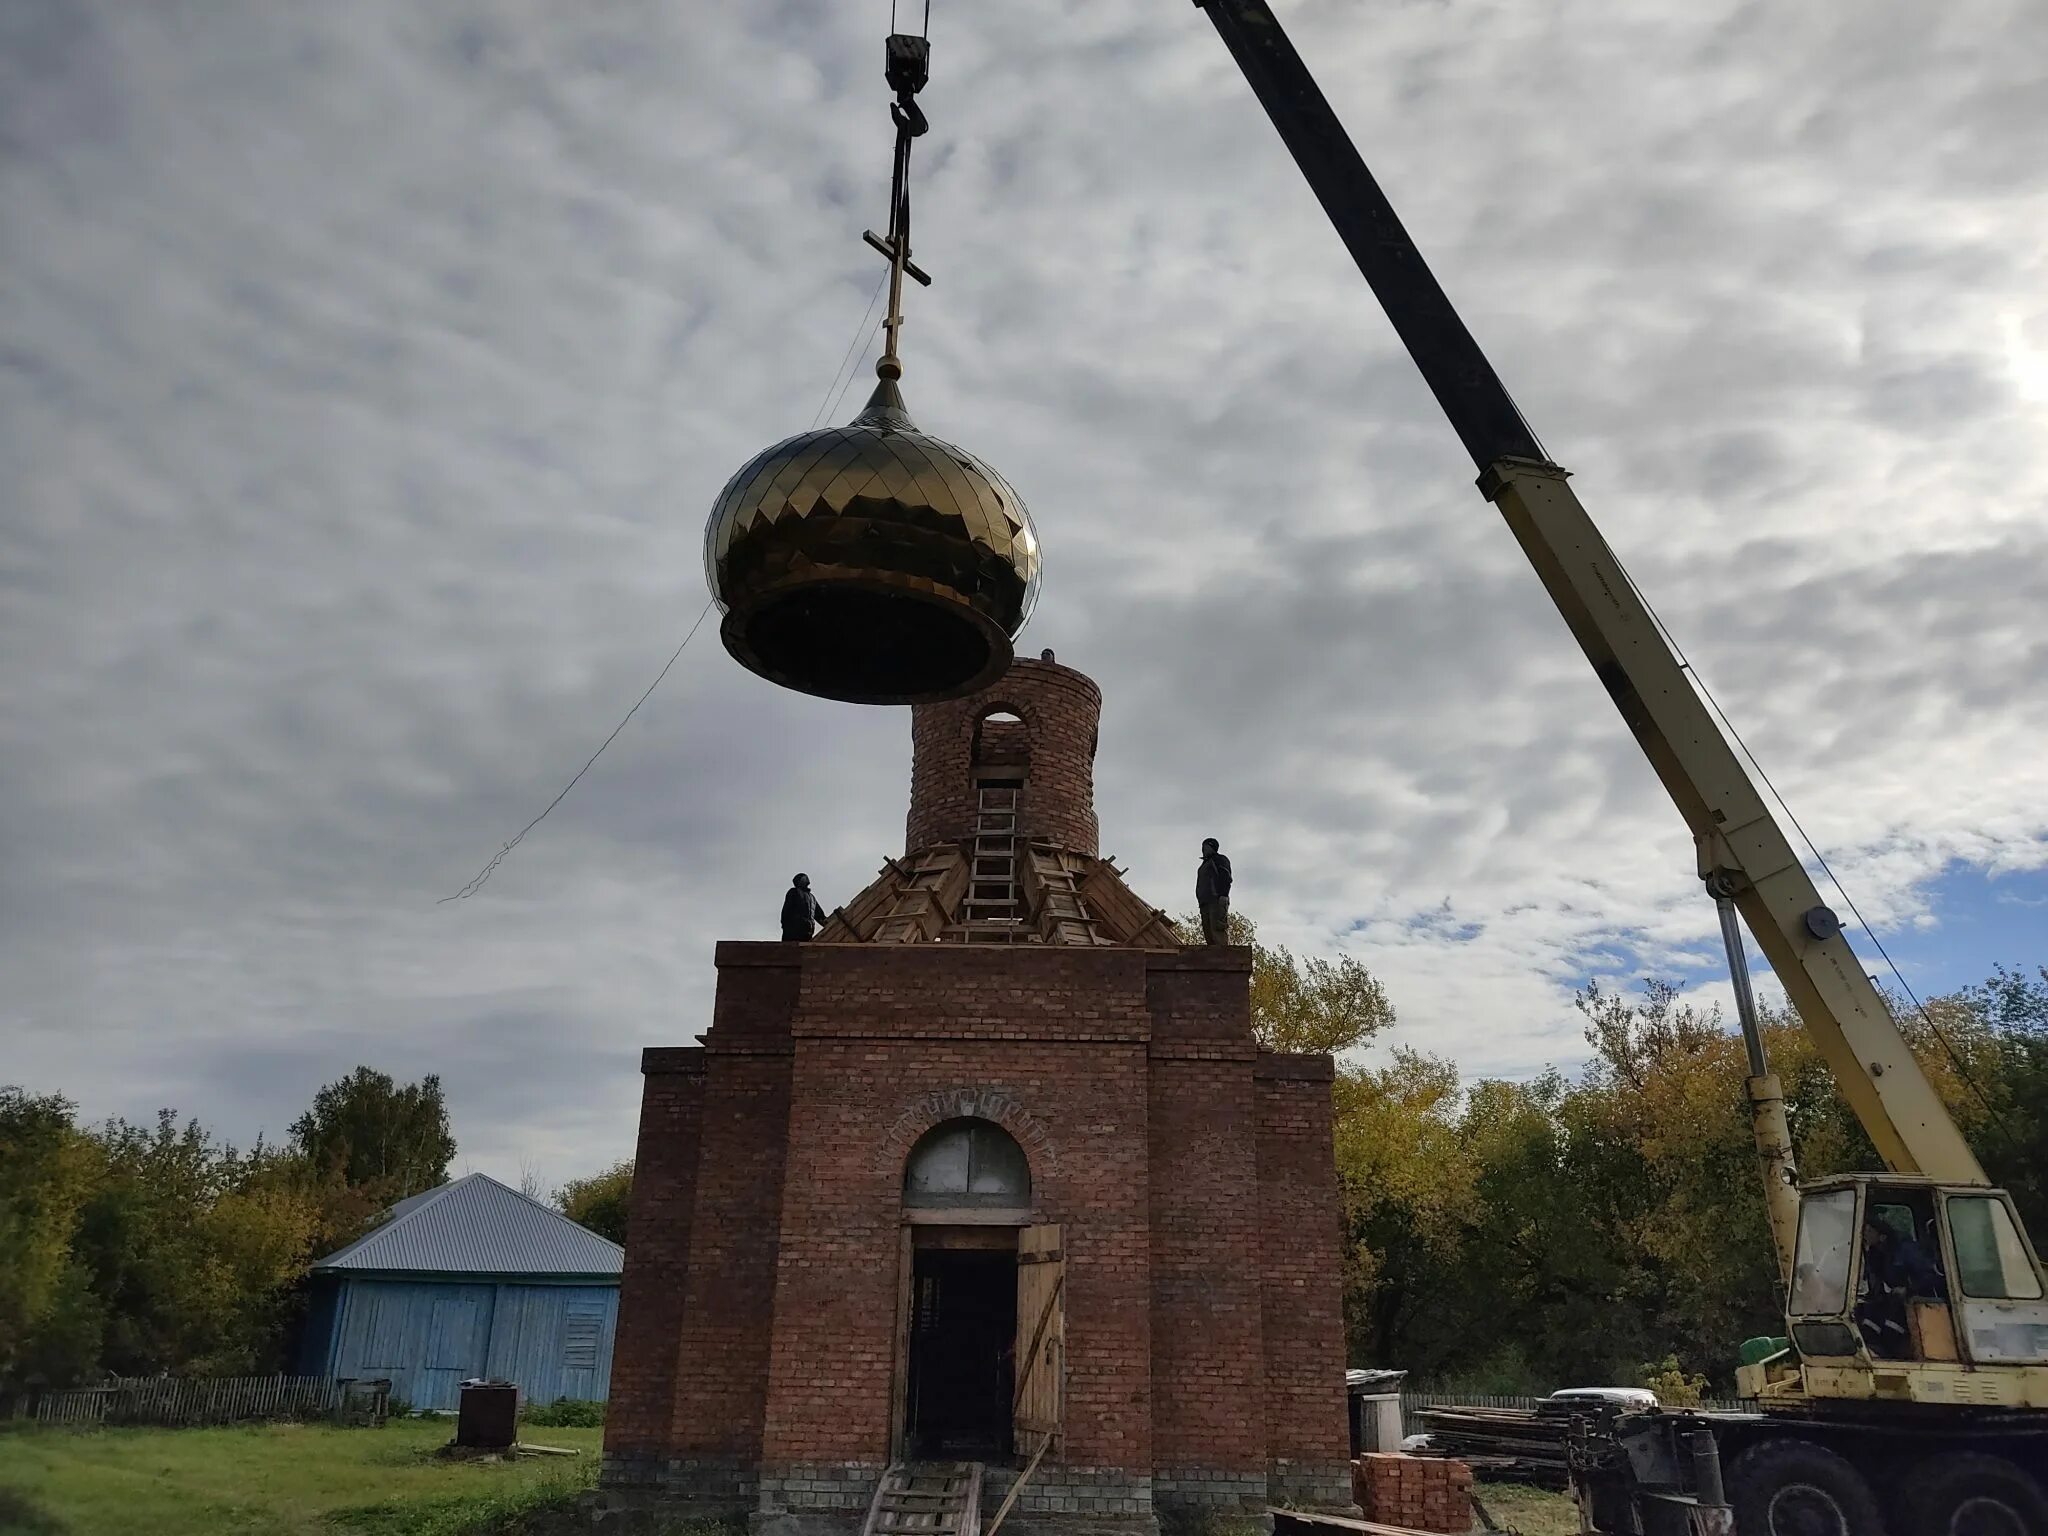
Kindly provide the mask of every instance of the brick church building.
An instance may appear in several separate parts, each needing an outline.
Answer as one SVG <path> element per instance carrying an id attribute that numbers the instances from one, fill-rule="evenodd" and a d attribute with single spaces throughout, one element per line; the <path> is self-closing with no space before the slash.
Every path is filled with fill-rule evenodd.
<path id="1" fill-rule="evenodd" d="M 858 1530 L 889 1468 L 944 1463 L 971 1475 L 989 1512 L 1028 1466 L 1010 1525 L 1148 1531 L 1159 1515 L 1351 1503 L 1329 1058 L 1261 1051 L 1249 1023 L 1249 950 L 1187 946 L 1099 852 L 1092 779 L 1101 696 L 1093 681 L 1047 657 L 1019 661 L 986 693 L 912 709 L 914 761 L 906 847 L 811 943 L 720 942 L 713 1022 L 698 1045 L 648 1048 L 606 1441 L 603 1499 L 708 1515 L 746 1513 L 766 1532 Z"/>

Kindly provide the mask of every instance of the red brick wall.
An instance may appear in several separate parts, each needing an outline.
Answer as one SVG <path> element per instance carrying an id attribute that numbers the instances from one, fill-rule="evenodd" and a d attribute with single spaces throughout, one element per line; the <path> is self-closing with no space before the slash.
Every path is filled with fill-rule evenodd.
<path id="1" fill-rule="evenodd" d="M 1268 1452 L 1273 1459 L 1320 1468 L 1345 1462 L 1350 1455 L 1344 1388 L 1345 1355 L 1342 1310 L 1342 1216 L 1334 1163 L 1331 1058 L 1260 1053 L 1256 1068 L 1259 1123 L 1258 1172 L 1264 1233 L 1263 1296 Z"/>
<path id="2" fill-rule="evenodd" d="M 774 1467 L 885 1459 L 888 1453 L 904 1156 L 922 1129 L 958 1111 L 955 1090 L 994 1091 L 1031 1162 L 1035 1219 L 1062 1224 L 1067 1259 L 1065 1465 L 1150 1469 L 1148 1146 L 1145 1125 L 1146 955 L 1133 951 L 931 946 L 805 950 L 802 988 L 792 1024 L 797 1043 L 773 1353 L 766 1462 Z"/>
<path id="3" fill-rule="evenodd" d="M 611 1454 L 656 1455 L 666 1452 L 674 1397 L 682 1298 L 688 1273 L 699 1154 L 704 1058 L 700 1048 L 652 1048 L 643 1053 L 643 1095 L 629 1217 L 629 1241 L 622 1274 L 620 1308 L 605 1429 L 605 1448 Z"/>
<path id="4" fill-rule="evenodd" d="M 951 1040 L 1145 1040 L 1151 1027 L 1145 973 L 1150 952 L 1104 946 L 931 944 L 927 945 L 817 945 L 803 948 L 803 984 L 790 1026 L 794 1036 L 909 1038 L 938 1044 Z M 780 950 L 784 946 L 724 944 L 720 955 L 747 949 Z"/>
<path id="5" fill-rule="evenodd" d="M 1260 1497 L 1265 1462 L 1275 1477 L 1347 1475 L 1337 1197 L 1332 1156 L 1329 1059 L 1257 1054 L 1249 1039 L 1247 951 L 1222 947 L 1170 953 L 1056 946 L 821 946 L 721 944 L 715 1020 L 701 1052 L 651 1052 L 610 1439 L 613 1451 L 803 1479 L 819 1467 L 872 1465 L 889 1455 L 904 1157 L 924 1128 L 965 1111 L 998 1119 L 1027 1148 L 1036 1220 L 1062 1224 L 1067 1265 L 1066 1434 L 1054 1465 L 1154 1475 L 1162 1498 Z"/>
<path id="6" fill-rule="evenodd" d="M 689 1273 L 683 1294 L 670 1448 L 680 1456 L 757 1458 L 761 1445 L 779 1233 L 772 1214 L 781 1208 L 792 1056 L 786 1028 L 796 1000 L 801 945 L 720 945 L 713 1028 L 705 1038 L 705 1077 Z"/>
<path id="7" fill-rule="evenodd" d="M 1256 1159 L 1257 1117 L 1251 1068 L 1256 1053 L 1249 1024 L 1249 950 L 1217 948 L 1154 957 L 1147 977 L 1151 1015 L 1149 1114 L 1152 1293 L 1151 1335 L 1154 1465 L 1161 1474 L 1235 1472 L 1262 1479 L 1266 1463 L 1260 1268 L 1262 1238 Z"/>
<path id="8" fill-rule="evenodd" d="M 1029 769 L 1018 822 L 1022 834 L 1092 855 L 1098 853 L 1098 826 L 1093 804 L 1093 768 L 1101 704 L 1100 691 L 1086 675 L 1049 661 L 1019 659 L 996 686 L 965 699 L 912 707 L 913 764 L 911 805 L 907 821 L 907 848 L 912 851 L 972 835 L 976 804 L 973 754 L 977 723 L 991 713 L 1007 711 L 1020 716 L 1028 742 Z M 1015 728 L 998 725 L 992 728 L 988 743 L 1005 766 L 1015 762 Z"/>

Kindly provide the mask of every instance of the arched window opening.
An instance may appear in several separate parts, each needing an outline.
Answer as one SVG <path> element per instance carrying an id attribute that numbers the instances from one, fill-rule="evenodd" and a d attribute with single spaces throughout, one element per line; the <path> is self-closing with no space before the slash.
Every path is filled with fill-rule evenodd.
<path id="1" fill-rule="evenodd" d="M 1015 926 L 1028 917 L 1017 843 L 1030 764 L 1030 725 L 1010 706 L 996 703 L 989 706 L 975 723 L 972 741 L 972 778 L 976 800 L 974 859 L 965 912 L 970 924 Z"/>
<path id="2" fill-rule="evenodd" d="M 906 1207 L 921 1208 L 1027 1210 L 1032 1202 L 1029 1163 L 1020 1145 L 996 1123 L 980 1119 L 959 1118 L 943 1122 L 924 1134 L 911 1150 L 904 1173 L 903 1198 Z"/>
<path id="3" fill-rule="evenodd" d="M 1028 768 L 1030 753 L 1029 725 L 1017 713 L 1006 707 L 998 706 L 983 715 L 976 723 L 972 747 L 974 766 L 1013 766 L 1020 770 Z"/>

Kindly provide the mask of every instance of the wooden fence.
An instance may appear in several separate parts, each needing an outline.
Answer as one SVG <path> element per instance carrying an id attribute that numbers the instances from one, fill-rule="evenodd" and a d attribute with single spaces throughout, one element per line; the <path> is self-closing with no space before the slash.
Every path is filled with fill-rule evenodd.
<path id="1" fill-rule="evenodd" d="M 382 1422 L 390 1383 L 311 1376 L 277 1376 L 229 1378 L 116 1378 L 92 1388 L 24 1392 L 15 1397 L 12 1414 L 46 1424 L 75 1426 L 118 1425 L 195 1426 L 250 1421 L 306 1419 L 347 1415 Z"/>
<path id="2" fill-rule="evenodd" d="M 1428 1408 L 1464 1408 L 1532 1411 L 1547 1400 L 1539 1397 L 1454 1393 L 1403 1393 L 1401 1399 L 1404 1433 L 1411 1434 L 1423 1432 L 1415 1416 L 1416 1410 Z M 1732 1399 L 1704 1399 L 1697 1407 L 1715 1411 L 1754 1412 L 1757 1406 L 1754 1400 Z"/>

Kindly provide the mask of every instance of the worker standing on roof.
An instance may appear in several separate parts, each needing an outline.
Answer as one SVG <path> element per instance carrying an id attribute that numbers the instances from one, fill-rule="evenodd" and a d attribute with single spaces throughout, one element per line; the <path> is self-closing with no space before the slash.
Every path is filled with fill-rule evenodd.
<path id="1" fill-rule="evenodd" d="M 1196 886 L 1196 896 L 1201 916 L 1204 944 L 1220 945 L 1228 942 L 1227 933 L 1230 892 L 1233 880 L 1230 860 L 1222 854 L 1217 839 L 1204 839 Z"/>
<path id="2" fill-rule="evenodd" d="M 782 941 L 787 942 L 809 941 L 828 918 L 811 890 L 807 874 L 799 873 L 794 876 L 792 887 L 786 895 L 781 910 Z"/>

